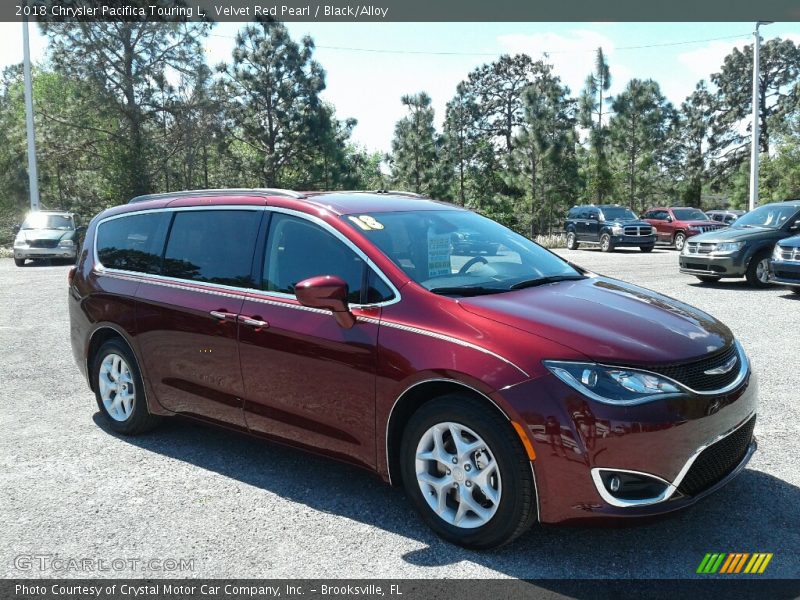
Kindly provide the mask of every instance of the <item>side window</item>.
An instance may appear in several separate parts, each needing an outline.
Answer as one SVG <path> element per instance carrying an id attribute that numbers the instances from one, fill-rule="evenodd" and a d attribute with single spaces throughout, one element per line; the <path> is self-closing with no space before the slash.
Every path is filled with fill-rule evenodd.
<path id="1" fill-rule="evenodd" d="M 163 274 L 172 277 L 239 287 L 252 287 L 251 269 L 258 229 L 263 212 L 248 210 L 204 210 L 200 211 L 176 211 L 166 248 Z"/>
<path id="2" fill-rule="evenodd" d="M 262 288 L 269 291 L 293 294 L 295 285 L 301 281 L 310 277 L 322 275 L 334 275 L 342 278 L 348 285 L 348 303 L 361 303 L 361 295 L 365 264 L 363 260 L 340 240 L 317 225 L 304 219 L 275 212 L 271 221 L 267 242 Z"/>
<path id="3" fill-rule="evenodd" d="M 365 302 L 368 304 L 375 304 L 391 300 L 394 296 L 394 294 L 389 286 L 370 268 L 367 275 L 367 285 Z"/>
<path id="4" fill-rule="evenodd" d="M 567 218 L 570 219 L 577 219 L 580 212 L 580 209 L 576 207 L 577 208 L 572 208 L 568 213 Z"/>
<path id="5" fill-rule="evenodd" d="M 100 263 L 107 268 L 156 274 L 160 273 L 161 257 L 170 214 L 162 212 L 134 214 L 106 221 L 98 226 L 96 243 L 97 257 Z"/>

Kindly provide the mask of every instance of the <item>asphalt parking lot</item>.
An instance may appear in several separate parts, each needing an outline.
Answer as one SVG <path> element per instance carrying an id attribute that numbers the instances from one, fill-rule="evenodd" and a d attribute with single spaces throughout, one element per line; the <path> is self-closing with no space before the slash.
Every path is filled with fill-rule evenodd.
<path id="1" fill-rule="evenodd" d="M 581 577 L 666 578 L 691 576 L 706 552 L 771 552 L 775 555 L 763 577 L 800 577 L 800 469 L 798 436 L 800 419 L 800 296 L 780 288 L 753 291 L 740 280 L 702 286 L 695 278 L 677 273 L 677 252 L 659 248 L 649 255 L 635 250 L 604 254 L 596 250 L 559 251 L 563 256 L 594 271 L 642 285 L 694 305 L 722 319 L 742 341 L 761 380 L 760 406 L 756 432 L 761 446 L 746 470 L 726 488 L 690 509 L 658 522 L 625 528 L 537 527 L 510 546 L 477 554 L 440 541 L 419 520 L 401 490 L 389 488 L 373 476 L 358 469 L 234 433 L 176 420 L 141 438 L 120 438 L 101 423 L 94 399 L 73 362 L 69 344 L 65 265 L 15 268 L 11 259 L 0 259 L 0 428 L 0 575 L 6 578 L 54 576 L 97 576 L 93 572 L 40 570 L 17 557 L 43 554 L 62 559 L 128 560 L 123 569 L 100 572 L 102 576 L 272 577 L 577 578 Z M 194 561 L 185 571 L 145 570 L 129 560 Z"/>

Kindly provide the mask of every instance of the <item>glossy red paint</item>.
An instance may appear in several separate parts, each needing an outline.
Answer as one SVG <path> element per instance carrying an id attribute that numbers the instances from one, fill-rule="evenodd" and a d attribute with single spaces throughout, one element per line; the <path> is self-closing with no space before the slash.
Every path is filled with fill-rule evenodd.
<path id="1" fill-rule="evenodd" d="M 436 295 L 416 284 L 341 215 L 414 210 L 460 210 L 450 205 L 409 198 L 363 194 L 329 194 L 300 198 L 270 196 L 257 191 L 158 199 L 116 207 L 97 216 L 90 225 L 69 293 L 72 345 L 77 364 L 90 380 L 92 341 L 113 331 L 126 340 L 139 360 L 151 412 L 200 418 L 324 454 L 373 470 L 386 480 L 397 475 L 399 413 L 427 391 L 459 388 L 484 400 L 486 407 L 523 426 L 537 457 L 533 463 L 541 522 L 659 514 L 684 506 L 702 496 L 677 498 L 650 506 L 618 508 L 604 502 L 589 475 L 594 466 L 644 471 L 672 481 L 695 450 L 749 418 L 755 411 L 756 385 L 752 375 L 728 395 L 652 402 L 636 406 L 613 406 L 588 399 L 558 379 L 541 363 L 545 360 L 612 362 L 627 365 L 664 365 L 690 361 L 733 343 L 732 333 L 713 317 L 680 302 L 629 284 L 598 276 L 489 296 L 458 298 Z M 313 278 L 302 283 L 296 296 L 106 269 L 96 262 L 93 248 L 98 223 L 108 217 L 134 212 L 223 205 L 285 211 L 317 219 L 361 250 L 375 269 L 384 274 L 398 294 L 394 300 L 377 306 L 344 306 L 340 280 Z"/>
<path id="2" fill-rule="evenodd" d="M 642 219 L 656 228 L 658 241 L 671 244 L 675 242 L 679 234 L 686 238 L 724 227 L 720 222 L 709 219 L 682 219 L 676 209 L 680 211 L 686 207 L 660 207 L 651 209 L 646 213 L 652 217 L 646 216 Z M 667 216 L 670 218 L 652 218 L 653 213 L 658 212 L 662 213 L 658 216 Z"/>

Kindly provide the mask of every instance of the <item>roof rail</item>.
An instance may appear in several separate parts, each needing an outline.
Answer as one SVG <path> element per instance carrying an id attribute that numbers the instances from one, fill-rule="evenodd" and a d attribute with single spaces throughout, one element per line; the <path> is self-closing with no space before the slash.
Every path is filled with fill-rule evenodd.
<path id="1" fill-rule="evenodd" d="M 374 193 L 379 194 L 384 194 L 399 195 L 420 198 L 429 198 L 426 195 L 407 191 L 401 190 L 395 190 L 379 189 L 374 191 Z"/>
<path id="2" fill-rule="evenodd" d="M 296 198 L 305 198 L 305 194 L 291 190 L 276 188 L 228 188 L 226 189 L 216 189 L 188 190 L 173 192 L 149 194 L 137 196 L 131 199 L 128 204 L 138 203 L 150 200 L 160 199 L 188 197 L 197 196 L 201 197 L 206 196 L 216 196 L 241 193 L 256 193 L 260 195 L 281 196 Z"/>

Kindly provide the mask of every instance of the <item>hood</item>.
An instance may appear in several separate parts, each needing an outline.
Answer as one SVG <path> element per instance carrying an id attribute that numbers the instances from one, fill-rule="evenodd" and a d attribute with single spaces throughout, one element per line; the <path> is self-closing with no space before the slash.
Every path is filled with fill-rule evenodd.
<path id="1" fill-rule="evenodd" d="M 716 221 L 710 220 L 691 220 L 683 222 L 689 227 L 704 227 L 713 226 L 721 228 L 727 226 L 724 224 Z"/>
<path id="2" fill-rule="evenodd" d="M 787 237 L 787 233 L 778 229 L 771 229 L 755 227 L 740 227 L 732 226 L 701 234 L 690 238 L 692 242 L 708 243 L 721 242 L 732 242 L 739 241 L 779 239 Z"/>
<path id="3" fill-rule="evenodd" d="M 647 222 L 640 219 L 615 219 L 611 220 L 606 220 L 604 223 L 608 225 L 612 225 L 617 224 L 623 226 L 646 226 L 648 227 L 652 225 Z"/>
<path id="4" fill-rule="evenodd" d="M 790 247 L 800 247 L 800 234 L 792 237 L 785 239 L 780 242 L 781 246 Z"/>
<path id="5" fill-rule="evenodd" d="M 673 299 L 633 285 L 603 277 L 592 277 L 582 280 L 561 282 L 505 293 L 461 299 L 460 304 L 465 310 L 564 345 L 596 361 L 635 365 L 684 362 L 727 347 L 733 342 L 733 335 L 725 325 L 706 313 Z"/>
<path id="6" fill-rule="evenodd" d="M 24 238 L 26 240 L 53 240 L 70 239 L 74 237 L 75 230 L 51 229 L 26 229 L 19 232 Z"/>

